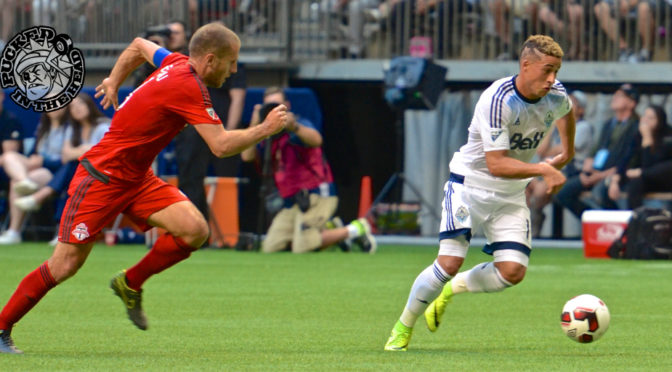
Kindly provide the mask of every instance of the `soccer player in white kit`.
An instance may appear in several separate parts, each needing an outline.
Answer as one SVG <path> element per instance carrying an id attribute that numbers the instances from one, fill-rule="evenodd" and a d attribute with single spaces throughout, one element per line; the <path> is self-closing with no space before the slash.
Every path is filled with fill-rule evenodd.
<path id="1" fill-rule="evenodd" d="M 477 104 L 469 129 L 468 142 L 454 154 L 450 164 L 450 179 L 445 183 L 438 258 L 418 275 L 411 289 L 407 303 L 385 346 L 386 351 L 406 351 L 416 320 L 424 312 L 428 328 L 433 332 L 438 327 L 446 305 L 454 295 L 469 292 L 497 292 L 521 282 L 525 274 L 531 250 L 530 213 L 526 204 L 525 189 L 531 178 L 541 176 L 548 186 L 548 193 L 556 193 L 567 180 L 559 170 L 569 162 L 574 154 L 575 123 L 568 94 L 556 77 L 561 66 L 563 50 L 552 38 L 542 35 L 532 35 L 525 41 L 520 51 L 519 74 L 498 80 L 483 92 Z M 469 270 L 458 273 L 466 255 L 473 229 L 483 231 L 487 241 L 483 251 L 493 256 L 493 262 L 481 263 Z M 563 152 L 555 157 L 536 163 L 530 163 L 538 146 L 555 122 L 560 134 Z"/>

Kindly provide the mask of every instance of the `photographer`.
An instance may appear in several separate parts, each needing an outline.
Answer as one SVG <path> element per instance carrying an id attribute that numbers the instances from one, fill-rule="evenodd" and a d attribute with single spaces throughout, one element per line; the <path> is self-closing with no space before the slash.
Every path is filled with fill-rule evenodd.
<path id="1" fill-rule="evenodd" d="M 150 26 L 143 32 L 142 37 L 166 49 L 171 38 L 171 30 L 167 25 Z M 134 87 L 140 86 L 149 75 L 154 72 L 156 68 L 149 63 L 145 63 L 134 72 Z"/>
<path id="2" fill-rule="evenodd" d="M 362 247 L 363 251 L 373 253 L 376 248 L 376 242 L 372 235 L 370 226 L 364 218 L 353 221 L 348 226 L 331 229 L 325 229 L 326 225 L 337 209 L 338 203 L 330 167 L 325 158 L 321 147 L 323 138 L 310 121 L 295 116 L 289 111 L 286 130 L 275 135 L 271 139 L 245 150 L 241 154 L 243 161 L 253 161 L 258 153 L 271 151 L 269 155 L 261 159 L 269 159 L 276 187 L 284 202 L 284 206 L 273 219 L 262 245 L 262 251 L 267 253 L 285 250 L 289 244 L 293 253 L 302 253 L 317 250 L 346 240 L 355 239 Z M 276 105 L 283 104 L 291 108 L 282 89 L 275 87 L 270 87 L 264 92 L 263 105 L 255 105 L 250 126 L 259 124 Z"/>

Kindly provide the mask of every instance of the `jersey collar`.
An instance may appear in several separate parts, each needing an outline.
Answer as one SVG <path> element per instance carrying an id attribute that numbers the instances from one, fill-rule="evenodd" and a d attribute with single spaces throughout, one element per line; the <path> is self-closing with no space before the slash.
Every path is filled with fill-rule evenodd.
<path id="1" fill-rule="evenodd" d="M 513 87 L 517 95 L 525 102 L 530 104 L 534 104 L 540 101 L 541 99 L 542 98 L 535 99 L 531 99 L 527 98 L 517 89 L 515 81 L 518 75 L 517 74 L 512 77 L 512 79 Z"/>

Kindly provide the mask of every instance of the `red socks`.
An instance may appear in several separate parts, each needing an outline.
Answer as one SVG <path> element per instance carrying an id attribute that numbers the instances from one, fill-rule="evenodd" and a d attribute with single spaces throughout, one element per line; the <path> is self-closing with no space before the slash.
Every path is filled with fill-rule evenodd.
<path id="1" fill-rule="evenodd" d="M 42 265 L 27 275 L 20 283 L 18 287 L 8 302 L 0 313 L 0 329 L 8 330 L 39 302 L 40 300 L 49 290 L 57 285 L 49 269 L 46 260 Z"/>
<path id="2" fill-rule="evenodd" d="M 149 277 L 162 271 L 189 257 L 192 251 L 197 249 L 189 245 L 181 239 L 169 234 L 165 234 L 158 238 L 151 250 L 134 266 L 126 271 L 126 275 L 127 285 L 134 290 L 139 291 L 143 284 Z"/>

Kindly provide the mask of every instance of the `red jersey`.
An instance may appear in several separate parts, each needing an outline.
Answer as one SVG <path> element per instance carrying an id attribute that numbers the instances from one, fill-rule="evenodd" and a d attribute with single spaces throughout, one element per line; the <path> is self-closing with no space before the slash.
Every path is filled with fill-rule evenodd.
<path id="1" fill-rule="evenodd" d="M 146 174 L 155 158 L 164 147 L 184 128 L 185 124 L 222 124 L 213 108 L 207 88 L 188 61 L 188 57 L 178 53 L 172 53 L 165 57 L 158 68 L 137 88 L 133 91 L 119 107 L 112 120 L 110 128 L 101 141 L 79 159 L 86 158 L 94 168 L 105 175 L 128 181 L 139 181 Z"/>

